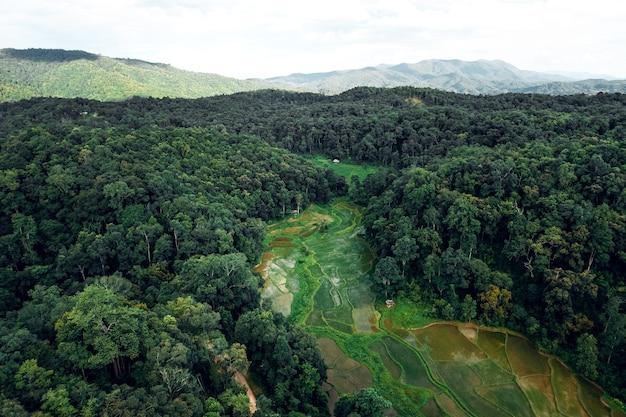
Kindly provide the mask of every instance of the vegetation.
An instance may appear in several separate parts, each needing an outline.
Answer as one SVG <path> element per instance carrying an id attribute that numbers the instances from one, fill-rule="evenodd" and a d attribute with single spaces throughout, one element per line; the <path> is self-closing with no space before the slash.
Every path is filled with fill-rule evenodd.
<path id="1" fill-rule="evenodd" d="M 395 89 L 358 88 L 337 96 L 261 91 L 193 100 L 137 98 L 120 103 L 42 98 L 0 104 L 0 275 L 0 364 L 1 406 L 17 415 L 37 411 L 50 414 L 124 414 L 239 415 L 248 413 L 247 398 L 231 377 L 238 372 L 258 378 L 263 394 L 257 403 L 261 414 L 326 413 L 321 392 L 293 388 L 314 386 L 326 377 L 323 361 L 306 333 L 260 305 L 260 278 L 249 270 L 260 258 L 268 221 L 347 193 L 351 203 L 363 205 L 364 234 L 379 256 L 368 283 L 380 299 L 391 297 L 429 309 L 430 316 L 518 330 L 544 351 L 558 355 L 581 375 L 595 379 L 613 396 L 626 398 L 626 311 L 624 305 L 626 182 L 626 96 L 619 94 L 559 97 L 511 94 L 482 98 L 407 87 Z M 344 179 L 294 153 L 381 167 L 367 176 L 356 170 L 349 187 Z M 329 309 L 323 319 L 338 333 L 349 331 L 362 315 L 349 309 Z M 276 344 L 250 335 L 256 325 L 267 326 Z M 328 287 L 312 300 L 315 306 L 336 303 Z M 300 265 L 311 273 L 334 277 L 321 263 Z M 281 374 L 271 366 L 285 362 L 289 364 Z M 442 395 L 435 402 L 455 401 Z M 364 306 L 374 298 L 359 297 Z M 309 316 L 307 325 L 320 318 Z"/>
<path id="2" fill-rule="evenodd" d="M 322 73 L 304 74 L 293 74 L 286 76 L 272 77 L 270 81 L 301 89 L 328 94 L 337 94 L 352 88 L 361 86 L 384 87 L 394 87 L 405 86 L 426 87 L 466 94 L 500 94 L 508 92 L 554 94 L 594 94 L 600 91 L 625 93 L 626 89 L 626 82 L 597 79 L 574 81 L 567 77 L 551 74 L 520 70 L 505 62 L 496 60 L 484 60 L 472 61 L 431 59 L 412 64 L 388 65 Z"/>
<path id="3" fill-rule="evenodd" d="M 81 51 L 72 51 L 52 49 L 29 49 L 25 50 L 4 49 L 0 51 L 0 102 L 20 100 L 38 96 L 71 98 L 78 97 L 100 100 L 123 100 L 134 96 L 149 97 L 174 97 L 195 98 L 268 88 L 271 84 L 258 80 L 239 80 L 215 74 L 196 73 L 177 69 L 165 64 L 152 63 L 131 59 L 110 58 Z"/>
<path id="4" fill-rule="evenodd" d="M 38 411 L 52 415 L 202 415 L 216 408 L 225 410 L 218 415 L 248 415 L 248 397 L 232 376 L 249 372 L 259 378 L 265 396 L 264 413 L 297 411 L 313 416 L 326 409 L 320 384 L 327 372 L 311 337 L 270 311 L 259 310 L 259 277 L 251 273 L 251 265 L 261 254 L 267 219 L 281 216 L 286 209 L 314 201 L 327 202 L 334 192 L 345 193 L 345 183 L 333 174 L 287 152 L 273 148 L 254 137 L 198 128 L 92 128 L 77 126 L 47 126 L 43 124 L 4 137 L 1 145 L 2 213 L 0 219 L 2 320 L 0 326 L 2 407 L 11 407 L 23 414 Z"/>
<path id="5" fill-rule="evenodd" d="M 289 322 L 306 322 L 305 330 L 315 335 L 327 368 L 328 381 L 339 395 L 334 415 L 346 415 L 358 409 L 355 399 L 366 389 L 374 389 L 380 398 L 392 400 L 385 408 L 393 407 L 399 415 L 446 415 L 461 409 L 464 415 L 502 415 L 529 416 L 562 414 L 600 416 L 608 415 L 610 411 L 602 399 L 603 391 L 581 378 L 577 378 L 556 358 L 540 353 L 529 340 L 509 331 L 503 331 L 467 324 L 434 322 L 433 318 L 428 318 L 429 311 L 409 300 L 413 294 L 394 299 L 396 305 L 387 309 L 381 299 L 373 303 L 383 314 L 371 309 L 372 300 L 368 280 L 350 278 L 359 276 L 371 269 L 371 263 L 358 261 L 368 257 L 369 248 L 363 247 L 359 250 L 346 250 L 346 246 L 357 249 L 359 221 L 349 221 L 350 207 L 341 201 L 329 206 L 309 208 L 303 213 L 272 224 L 268 236 L 268 250 L 257 268 L 265 277 L 262 295 L 264 303 L 273 302 L 273 310 L 287 312 Z M 326 230 L 320 230 L 320 220 L 332 212 Z M 314 288 L 298 285 L 307 281 L 318 282 Z M 314 304 L 305 301 L 313 298 Z"/>
<path id="6" fill-rule="evenodd" d="M 59 49 L 0 49 L 0 102 L 24 99 L 41 96 L 72 98 L 80 97 L 101 100 L 123 100 L 134 96 L 195 98 L 270 88 L 312 92 L 324 94 L 338 94 L 359 86 L 386 87 L 409 86 L 433 88 L 467 94 L 500 94 L 509 92 L 563 95 L 626 92 L 626 81 L 594 79 L 576 81 L 557 75 L 519 70 L 511 65 L 500 61 L 427 60 L 416 64 L 384 65 L 359 69 L 312 74 L 295 74 L 270 78 L 265 80 L 257 79 L 238 80 L 221 75 L 193 72 L 176 69 L 167 64 L 152 63 L 135 59 L 106 57 L 83 51 L 70 51 Z"/>

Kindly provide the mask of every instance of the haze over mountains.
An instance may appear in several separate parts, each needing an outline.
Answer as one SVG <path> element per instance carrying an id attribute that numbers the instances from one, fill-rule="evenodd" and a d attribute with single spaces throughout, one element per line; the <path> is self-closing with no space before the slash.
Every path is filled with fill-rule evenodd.
<path id="1" fill-rule="evenodd" d="M 269 88 L 336 94 L 358 86 L 387 87 L 405 86 L 426 87 L 467 94 L 497 94 L 509 92 L 535 93 L 559 95 L 608 93 L 615 92 L 626 93 L 626 80 L 607 80 L 605 75 L 582 80 L 579 76 L 569 76 L 522 70 L 508 63 L 497 60 L 464 61 L 431 59 L 412 64 L 406 63 L 320 73 L 294 74 L 263 79 L 241 80 L 222 75 L 184 71 L 166 64 L 152 63 L 135 59 L 110 58 L 82 51 L 68 51 L 60 49 L 1 49 L 0 54 L 0 101 L 13 101 L 36 96 L 79 97 L 102 100 L 118 100 L 134 96 L 193 98 Z"/>
<path id="2" fill-rule="evenodd" d="M 267 80 L 286 87 L 292 86 L 297 88 L 326 93 L 337 93 L 358 86 L 392 87 L 403 86 L 426 87 L 467 94 L 496 94 L 510 92 L 520 92 L 552 94 L 594 94 L 598 92 L 626 92 L 626 81 L 608 80 L 595 78 L 583 80 L 561 75 L 521 70 L 510 64 L 499 60 L 487 60 L 471 61 L 430 59 L 415 64 L 383 65 L 353 70 L 311 74 L 294 74 L 283 77 L 275 77 Z"/>

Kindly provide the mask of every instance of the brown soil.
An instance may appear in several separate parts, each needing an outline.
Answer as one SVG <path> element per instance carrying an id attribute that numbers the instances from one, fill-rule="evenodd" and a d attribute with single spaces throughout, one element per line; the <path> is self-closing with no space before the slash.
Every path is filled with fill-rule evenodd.
<path id="1" fill-rule="evenodd" d="M 267 278 L 267 267 L 269 263 L 273 258 L 274 256 L 272 252 L 264 252 L 262 256 L 262 259 L 260 263 L 254 267 L 253 271 L 259 273 L 264 279 Z"/>
<path id="2" fill-rule="evenodd" d="M 297 246 L 298 245 L 294 244 L 292 239 L 290 238 L 275 238 L 269 245 L 270 248 L 296 248 Z"/>
<path id="3" fill-rule="evenodd" d="M 328 409 L 331 416 L 332 417 L 334 417 L 334 411 L 335 405 L 339 397 L 339 394 L 336 389 L 326 382 L 324 382 L 322 387 L 324 391 L 328 393 Z"/>
<path id="4" fill-rule="evenodd" d="M 241 384 L 242 385 L 246 387 L 248 396 L 250 401 L 250 411 L 251 415 L 255 413 L 257 411 L 256 402 L 256 398 L 246 379 L 241 373 L 237 372 L 235 375 L 235 380 Z"/>
<path id="5" fill-rule="evenodd" d="M 477 343 L 477 341 L 478 331 L 476 327 L 464 326 L 459 326 L 459 331 L 469 340 L 473 343 Z"/>

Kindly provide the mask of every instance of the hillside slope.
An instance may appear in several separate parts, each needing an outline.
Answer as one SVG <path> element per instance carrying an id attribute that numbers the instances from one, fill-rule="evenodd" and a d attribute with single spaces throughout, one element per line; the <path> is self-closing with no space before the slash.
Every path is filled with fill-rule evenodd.
<path id="1" fill-rule="evenodd" d="M 471 62 L 458 60 L 441 60 L 431 59 L 414 64 L 384 65 L 351 70 L 308 74 L 295 74 L 267 79 L 284 88 L 289 87 L 313 92 L 330 93 L 337 93 L 359 86 L 386 87 L 408 86 L 432 88 L 467 94 L 497 94 L 509 92 L 540 92 L 544 94 L 562 95 L 583 93 L 594 94 L 599 91 L 610 92 L 626 92 L 626 87 L 622 81 L 582 82 L 560 75 L 521 70 L 503 61 L 480 60 Z"/>
<path id="2" fill-rule="evenodd" d="M 181 70 L 166 64 L 152 63 L 135 59 L 112 58 L 81 51 L 70 51 L 59 49 L 0 49 L 0 102 L 14 101 L 34 97 L 85 98 L 106 101 L 123 100 L 134 96 L 147 97 L 195 98 L 263 89 L 277 89 L 332 94 L 337 94 L 361 86 L 388 88 L 402 86 L 436 89 L 465 94 L 490 95 L 513 92 L 561 95 L 608 93 L 626 93 L 626 81 L 615 80 L 570 78 L 560 75 L 521 70 L 503 61 L 425 60 L 415 64 L 383 65 L 359 69 L 305 74 L 300 73 L 263 79 L 241 80 L 220 75 Z"/>
<path id="3" fill-rule="evenodd" d="M 3 49 L 0 52 L 0 101 L 13 101 L 38 96 L 69 98 L 80 97 L 101 100 L 118 100 L 136 96 L 195 98 L 268 88 L 269 84 L 260 80 L 240 80 L 219 75 L 184 71 L 165 64 L 151 63 L 139 60 L 110 58 L 81 51 L 69 51 L 58 49 L 29 49 L 25 50 Z"/>

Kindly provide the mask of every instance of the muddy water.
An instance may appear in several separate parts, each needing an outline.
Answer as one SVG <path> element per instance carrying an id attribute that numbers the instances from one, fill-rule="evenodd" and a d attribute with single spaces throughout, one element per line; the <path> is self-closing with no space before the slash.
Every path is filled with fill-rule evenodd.
<path id="1" fill-rule="evenodd" d="M 358 332 L 367 333 L 378 331 L 378 315 L 373 306 L 374 296 L 369 287 L 367 276 L 375 253 L 358 235 L 360 224 L 360 214 L 355 207 L 343 204 L 333 206 L 328 213 L 311 208 L 301 214 L 270 225 L 268 249 L 255 269 L 265 280 L 261 298 L 271 300 L 273 309 L 289 317 L 295 293 L 299 291 L 301 278 L 296 271 L 296 265 L 301 262 L 300 271 L 317 281 L 319 287 L 313 296 L 313 308 L 306 321 L 307 325 L 326 326 L 350 334 Z M 323 338 L 319 341 L 323 358 L 328 366 L 328 380 L 324 388 L 329 394 L 329 411 L 333 410 L 334 404 L 340 393 L 356 392 L 361 388 L 373 386 L 373 378 L 369 370 L 359 362 L 345 355 L 331 339 Z"/>
<path id="2" fill-rule="evenodd" d="M 268 250 L 254 270 L 262 275 L 265 281 L 262 292 L 262 299 L 271 299 L 274 310 L 288 316 L 291 312 L 294 293 L 298 293 L 300 278 L 295 269 L 296 263 L 306 261 L 308 274 L 319 282 L 320 287 L 314 297 L 314 305 L 312 314 L 326 324 L 332 322 L 334 328 L 342 329 L 350 333 L 354 331 L 372 331 L 371 317 L 375 315 L 372 306 L 374 297 L 364 279 L 370 267 L 374 254 L 371 248 L 356 235 L 360 224 L 360 214 L 356 207 L 341 203 L 330 207 L 329 212 L 312 206 L 300 214 L 270 225 L 268 235 L 271 239 L 268 243 Z M 353 315 L 353 306 L 357 312 Z"/>

